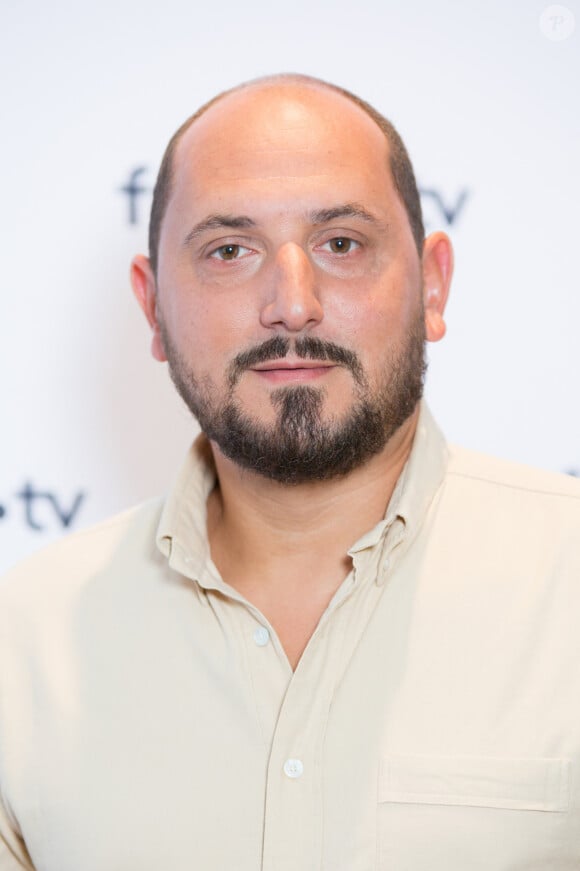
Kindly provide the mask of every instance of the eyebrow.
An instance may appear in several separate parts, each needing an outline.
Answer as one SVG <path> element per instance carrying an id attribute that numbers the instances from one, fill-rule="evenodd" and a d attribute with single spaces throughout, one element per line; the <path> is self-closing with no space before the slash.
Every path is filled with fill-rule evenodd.
<path id="1" fill-rule="evenodd" d="M 210 230 L 226 228 L 231 229 L 240 229 L 254 227 L 256 226 L 255 222 L 247 216 L 240 216 L 215 214 L 209 216 L 194 226 L 185 237 L 183 245 L 186 246 L 205 232 Z"/>
<path id="2" fill-rule="evenodd" d="M 311 222 L 315 225 L 327 223 L 340 218 L 359 218 L 367 222 L 375 224 L 381 223 L 372 213 L 359 204 L 355 203 L 344 203 L 331 208 L 321 209 L 311 213 L 310 218 Z"/>
<path id="3" fill-rule="evenodd" d="M 244 229 L 256 227 L 256 222 L 247 215 L 212 214 L 198 223 L 189 231 L 184 240 L 183 245 L 187 246 L 206 231 L 218 229 Z M 359 204 L 355 203 L 344 203 L 337 206 L 316 210 L 308 214 L 308 218 L 313 225 L 321 225 L 342 218 L 358 218 L 376 225 L 382 224 L 372 213 Z"/>

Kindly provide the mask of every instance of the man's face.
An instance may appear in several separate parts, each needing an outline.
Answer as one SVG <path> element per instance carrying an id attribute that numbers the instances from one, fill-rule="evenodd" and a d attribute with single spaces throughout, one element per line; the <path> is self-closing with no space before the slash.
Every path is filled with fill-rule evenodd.
<path id="1" fill-rule="evenodd" d="M 172 194 L 162 226 L 157 281 L 158 358 L 166 354 L 176 386 L 204 430 L 226 457 L 286 484 L 345 474 L 381 450 L 414 409 L 422 390 L 424 329 L 420 264 L 409 223 L 389 174 L 387 143 L 381 130 L 358 108 L 339 95 L 317 88 L 286 85 L 238 92 L 217 103 L 189 129 L 177 148 Z"/>

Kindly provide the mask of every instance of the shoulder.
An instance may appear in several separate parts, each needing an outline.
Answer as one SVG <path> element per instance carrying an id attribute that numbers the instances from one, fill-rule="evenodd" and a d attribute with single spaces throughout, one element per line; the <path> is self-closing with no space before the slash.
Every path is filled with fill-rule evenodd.
<path id="1" fill-rule="evenodd" d="M 474 526 L 497 547 L 511 547 L 540 556 L 549 552 L 575 554 L 575 563 L 580 559 L 580 479 L 502 460 L 461 448 L 451 447 L 443 498 L 451 516 L 462 531 L 468 526 Z"/>
<path id="2" fill-rule="evenodd" d="M 569 503 L 571 510 L 580 508 L 580 479 L 571 476 L 548 471 L 508 461 L 453 445 L 449 445 L 448 475 L 451 479 L 480 488 L 503 492 L 507 495 L 511 492 L 530 498 L 562 500 Z"/>
<path id="3" fill-rule="evenodd" d="M 18 563 L 0 578 L 0 614 L 29 605 L 39 606 L 52 604 L 64 595 L 70 595 L 84 586 L 94 577 L 108 572 L 121 566 L 134 569 L 140 563 L 155 558 L 155 536 L 163 505 L 163 499 L 159 498 L 136 506 L 86 529 L 67 535 Z"/>

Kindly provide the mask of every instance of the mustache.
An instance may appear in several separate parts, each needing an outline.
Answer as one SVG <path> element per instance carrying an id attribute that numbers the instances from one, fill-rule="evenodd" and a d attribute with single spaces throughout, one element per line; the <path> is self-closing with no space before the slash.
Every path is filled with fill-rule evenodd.
<path id="1" fill-rule="evenodd" d="M 279 360 L 285 358 L 293 346 L 296 356 L 301 359 L 311 359 L 329 361 L 345 367 L 349 369 L 358 383 L 363 383 L 364 379 L 362 366 L 356 353 L 332 342 L 313 337 L 306 336 L 292 341 L 286 337 L 276 336 L 237 355 L 230 365 L 228 375 L 229 386 L 233 389 L 243 372 L 259 364 L 265 363 L 271 360 Z"/>

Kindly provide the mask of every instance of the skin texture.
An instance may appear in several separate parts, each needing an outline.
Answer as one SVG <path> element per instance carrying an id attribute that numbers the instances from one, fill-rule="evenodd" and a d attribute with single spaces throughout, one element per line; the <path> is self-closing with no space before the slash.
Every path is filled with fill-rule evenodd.
<path id="1" fill-rule="evenodd" d="M 219 404 L 228 396 L 232 363 L 237 356 L 278 336 L 289 340 L 289 354 L 242 371 L 234 385 L 236 403 L 256 424 L 268 427 L 276 422 L 277 405 L 271 398 L 282 385 L 311 385 L 322 391 L 321 420 L 328 423 L 347 415 L 357 398 L 357 381 L 350 367 L 309 359 L 306 369 L 296 353 L 295 340 L 310 337 L 333 343 L 355 354 L 371 392 L 383 388 L 394 359 L 422 319 L 427 340 L 436 341 L 445 333 L 443 314 L 453 267 L 450 241 L 440 232 L 426 238 L 422 260 L 418 256 L 407 216 L 390 179 L 386 137 L 365 113 L 343 97 L 323 87 L 279 82 L 246 88 L 219 101 L 188 130 L 177 148 L 173 191 L 162 226 L 157 283 L 144 256 L 135 257 L 132 266 L 133 289 L 152 329 L 152 353 L 157 360 L 166 361 L 168 348 L 213 403 Z M 212 443 L 219 483 L 208 504 L 208 531 L 213 558 L 225 580 L 260 608 L 275 628 L 294 668 L 324 608 L 350 568 L 345 551 L 381 518 L 411 446 L 417 418 L 415 410 L 376 455 L 341 478 L 289 486 L 241 468 Z M 223 218 L 234 219 L 238 226 L 223 226 Z"/>

